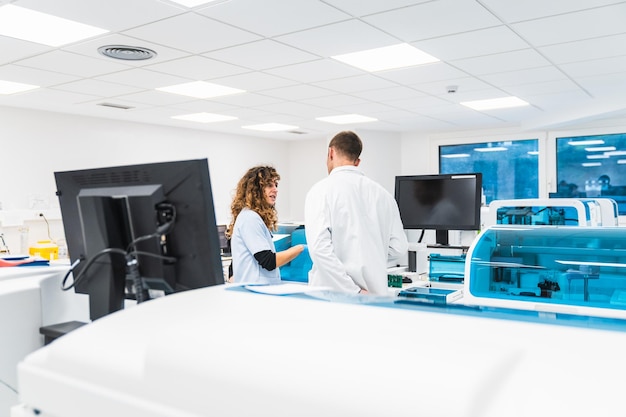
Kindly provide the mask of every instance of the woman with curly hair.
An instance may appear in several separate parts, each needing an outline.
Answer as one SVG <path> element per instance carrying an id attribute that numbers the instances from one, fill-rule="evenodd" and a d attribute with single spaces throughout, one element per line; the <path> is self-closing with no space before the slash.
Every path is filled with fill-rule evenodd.
<path id="1" fill-rule="evenodd" d="M 276 170 L 270 166 L 257 166 L 249 169 L 239 181 L 231 206 L 232 221 L 228 227 L 226 234 L 231 241 L 233 277 L 232 281 L 239 283 L 249 283 L 272 284 L 280 283 L 280 274 L 279 267 L 291 261 L 303 251 L 305 245 L 297 245 L 280 252 L 276 252 L 271 232 L 277 230 L 278 219 L 275 205 L 280 177 Z"/>

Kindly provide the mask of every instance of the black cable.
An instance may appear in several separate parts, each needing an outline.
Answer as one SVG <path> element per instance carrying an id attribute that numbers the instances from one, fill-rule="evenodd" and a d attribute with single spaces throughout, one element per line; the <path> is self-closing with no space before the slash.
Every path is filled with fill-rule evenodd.
<path id="1" fill-rule="evenodd" d="M 425 233 L 425 229 L 422 229 L 420 236 L 417 242 L 417 243 L 421 243 L 423 239 Z"/>
<path id="2" fill-rule="evenodd" d="M 137 304 L 149 299 L 148 294 L 143 285 L 143 280 L 138 269 L 137 255 L 153 257 L 170 262 L 176 262 L 177 258 L 137 250 L 136 245 L 140 242 L 155 238 L 160 238 L 173 230 L 176 218 L 176 209 L 174 205 L 167 203 L 161 203 L 158 208 L 169 215 L 167 221 L 159 226 L 155 232 L 151 234 L 142 236 L 133 240 L 124 250 L 117 248 L 106 248 L 99 252 L 90 259 L 78 275 L 73 280 L 71 286 L 66 286 L 65 284 L 69 276 L 77 266 L 83 259 L 80 258 L 73 263 L 62 281 L 61 290 L 66 291 L 74 287 L 81 282 L 87 271 L 97 259 L 106 254 L 116 254 L 123 255 L 125 260 L 127 277 L 130 277 L 134 288 Z M 45 218 L 41 212 L 39 215 Z"/>
<path id="3" fill-rule="evenodd" d="M 51 242 L 55 242 L 54 241 L 51 236 L 50 231 L 50 227 L 49 223 L 47 219 L 43 213 L 39 213 L 39 216 L 43 218 L 47 226 L 47 231 L 48 237 Z"/>
<path id="4" fill-rule="evenodd" d="M 115 248 L 107 248 L 98 253 L 91 258 L 73 281 L 71 285 L 65 288 L 65 284 L 70 275 L 74 270 L 85 258 L 78 258 L 70 267 L 70 268 L 62 280 L 62 290 L 65 291 L 71 289 L 81 281 L 85 273 L 95 261 L 95 260 L 108 253 L 114 253 L 122 255 L 126 257 L 126 255 L 137 255 L 154 257 L 163 260 L 170 262 L 176 262 L 177 258 L 152 253 L 143 251 L 136 251 L 126 252 L 123 250 Z"/>
<path id="5" fill-rule="evenodd" d="M 74 269 L 77 263 L 73 264 L 63 280 L 61 289 L 64 291 L 71 289 L 79 283 L 83 278 L 86 272 L 96 260 L 103 256 L 107 254 L 119 254 L 126 257 L 127 252 L 121 249 L 115 248 L 106 248 L 99 252 L 90 259 L 89 259 L 84 267 L 81 271 L 73 280 L 71 285 L 65 288 L 65 283 L 70 274 Z"/>

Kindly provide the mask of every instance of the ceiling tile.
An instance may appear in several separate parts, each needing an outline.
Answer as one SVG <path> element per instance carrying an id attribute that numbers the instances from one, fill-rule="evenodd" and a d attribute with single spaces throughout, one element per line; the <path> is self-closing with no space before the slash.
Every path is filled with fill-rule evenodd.
<path id="1" fill-rule="evenodd" d="M 90 79 L 86 79 L 78 81 L 62 84 L 55 87 L 54 88 L 59 90 L 80 93 L 104 97 L 112 97 L 120 95 L 130 94 L 142 91 L 142 88 L 133 87 L 126 85 L 118 84 L 102 81 Z"/>
<path id="2" fill-rule="evenodd" d="M 287 35 L 277 37 L 276 40 L 303 50 L 308 51 L 323 57 L 328 57 L 336 55 L 392 45 L 399 43 L 399 40 L 359 20 L 352 19 L 348 21 L 302 31 Z"/>
<path id="3" fill-rule="evenodd" d="M 114 32 L 142 25 L 147 21 L 157 21 L 183 12 L 182 8 L 165 2 L 149 0 L 111 0 L 103 1 L 71 0 L 18 0 L 16 5 L 76 21 L 96 26 Z"/>
<path id="4" fill-rule="evenodd" d="M 393 87 L 398 85 L 396 83 L 386 80 L 375 75 L 367 74 L 318 82 L 312 84 L 323 88 L 344 93 L 350 93 L 359 91 Z"/>
<path id="5" fill-rule="evenodd" d="M 514 32 L 505 26 L 495 27 L 435 38 L 423 41 L 414 42 L 412 45 L 442 60 L 454 60 L 472 57 L 494 54 L 516 50 L 529 48 L 528 44 Z"/>
<path id="6" fill-rule="evenodd" d="M 270 40 L 261 40 L 208 53 L 203 55 L 214 59 L 255 70 L 260 70 L 303 62 L 318 59 L 317 56 L 289 46 Z"/>
<path id="7" fill-rule="evenodd" d="M 280 98 L 286 100 L 295 101 L 312 98 L 332 95 L 334 93 L 326 89 L 308 85 L 297 85 L 293 86 L 290 86 L 263 91 L 263 94 L 273 97 Z"/>
<path id="8" fill-rule="evenodd" d="M 112 82 L 149 89 L 153 89 L 173 85 L 191 81 L 189 79 L 145 69 L 138 68 L 136 69 L 130 69 L 97 77 L 99 80 Z"/>
<path id="9" fill-rule="evenodd" d="M 416 97 L 423 97 L 423 93 L 411 88 L 402 86 L 395 86 L 397 87 L 378 89 L 365 91 L 353 93 L 354 96 L 369 100 L 378 101 L 391 102 L 395 100 L 410 99 Z"/>
<path id="10" fill-rule="evenodd" d="M 226 96 L 214 98 L 213 100 L 221 103 L 224 103 L 235 106 L 248 107 L 260 106 L 273 104 L 281 101 L 282 100 L 262 94 L 248 93 L 243 94 L 237 94 Z"/>
<path id="11" fill-rule="evenodd" d="M 612 57 L 615 56 L 626 55 L 626 34 L 616 35 L 554 45 L 538 48 L 539 52 L 552 62 L 558 64 Z"/>
<path id="12" fill-rule="evenodd" d="M 537 95 L 548 94 L 572 91 L 580 91 L 580 87 L 572 81 L 568 79 L 563 79 L 556 81 L 540 82 L 529 84 L 514 85 L 506 87 L 505 90 L 512 95 L 516 96 L 527 101 L 527 98 Z"/>
<path id="13" fill-rule="evenodd" d="M 525 39 L 535 46 L 541 46 L 562 43 L 591 38 L 624 33 L 624 22 L 626 18 L 626 2 L 615 5 L 589 10 L 513 24 L 512 28 Z"/>
<path id="14" fill-rule="evenodd" d="M 233 111 L 237 109 L 237 107 L 223 103 L 218 102 L 213 100 L 193 100 L 191 101 L 177 104 L 170 106 L 173 108 L 178 109 L 180 114 L 196 113 L 201 112 L 205 112 L 225 114 L 225 113 Z"/>
<path id="15" fill-rule="evenodd" d="M 110 72 L 121 71 L 129 67 L 118 63 L 84 56 L 59 50 L 55 50 L 38 56 L 17 61 L 16 64 L 19 65 L 67 74 L 85 77 L 93 77 Z"/>
<path id="16" fill-rule="evenodd" d="M 342 78 L 362 74 L 362 71 L 331 59 L 322 59 L 314 61 L 281 67 L 268 70 L 265 72 L 304 83 L 312 83 L 325 80 Z"/>
<path id="17" fill-rule="evenodd" d="M 544 17 L 561 15 L 567 13 L 599 7 L 615 3 L 615 0 L 573 0 L 561 1 L 527 0 L 523 1 L 515 0 L 481 0 L 482 4 L 506 22 L 511 23 L 536 19 Z"/>
<path id="18" fill-rule="evenodd" d="M 502 24 L 496 17 L 484 9 L 479 2 L 459 0 L 439 0 L 374 15 L 363 18 L 364 21 L 406 42 L 412 42 L 442 36 L 491 27 Z"/>
<path id="19" fill-rule="evenodd" d="M 521 69 L 542 67 L 551 64 L 547 60 L 534 50 L 530 49 L 516 51 L 503 53 L 486 56 L 470 58 L 452 61 L 451 63 L 458 68 L 469 73 L 478 75 L 498 73 L 499 72 L 512 71 Z"/>
<path id="20" fill-rule="evenodd" d="M 155 106 L 159 106 L 174 105 L 190 101 L 190 98 L 181 95 L 162 92 L 154 90 L 153 90 L 119 96 L 122 99 L 131 102 L 135 102 L 147 104 Z"/>
<path id="21" fill-rule="evenodd" d="M 21 40 L 4 36 L 0 36 L 0 51 L 3 51 L 0 55 L 0 65 L 3 64 L 12 62 L 49 51 L 53 50 L 53 48 L 35 43 Z"/>
<path id="22" fill-rule="evenodd" d="M 262 72 L 249 72 L 247 73 L 214 79 L 213 82 L 224 85 L 245 90 L 250 92 L 255 91 L 260 91 L 292 85 L 296 85 L 295 81 L 286 79 Z"/>
<path id="23" fill-rule="evenodd" d="M 308 104 L 319 107 L 332 109 L 333 108 L 349 106 L 366 102 L 367 100 L 350 95 L 334 95 L 301 100 L 302 103 Z"/>
<path id="24" fill-rule="evenodd" d="M 415 89 L 431 95 L 444 96 L 448 95 L 449 87 L 456 87 L 456 91 L 469 92 L 486 89 L 490 86 L 483 81 L 474 77 L 462 77 L 460 78 L 454 78 L 440 81 L 412 84 L 411 86 Z"/>
<path id="25" fill-rule="evenodd" d="M 254 34 L 193 13 L 185 13 L 185 14 L 147 24 L 134 29 L 127 30 L 123 34 L 142 39 L 151 39 L 153 42 L 192 53 L 203 53 L 222 48 L 253 41 L 258 40 L 259 36 Z"/>
<path id="26" fill-rule="evenodd" d="M 96 96 L 55 90 L 43 88 L 19 94 L 15 94 L 8 96 L 0 95 L 0 105 L 10 101 L 11 105 L 24 106 L 39 109 L 55 109 L 62 112 L 61 106 L 72 106 L 79 103 L 97 98 Z"/>
<path id="27" fill-rule="evenodd" d="M 424 3 L 432 0 L 396 0 L 374 1 L 352 0 L 325 0 L 325 2 L 345 12 L 358 17 L 401 8 L 408 6 L 414 5 L 417 3 Z"/>
<path id="28" fill-rule="evenodd" d="M 201 8 L 197 9 L 197 13 L 205 15 L 212 18 L 263 36 L 270 37 L 325 25 L 350 18 L 348 14 L 342 12 L 337 9 L 317 0 L 265 0 L 261 1 L 255 0 L 239 0 L 235 2 L 228 2 L 213 7 Z"/>
<path id="29" fill-rule="evenodd" d="M 50 71 L 46 71 L 34 68 L 20 66 L 18 65 L 5 65 L 0 67 L 0 79 L 3 80 L 29 84 L 45 87 L 69 82 L 77 80 L 77 76 L 68 75 Z"/>
<path id="30" fill-rule="evenodd" d="M 546 67 L 533 68 L 516 71 L 510 71 L 483 75 L 479 78 L 495 86 L 504 87 L 534 83 L 540 83 L 567 79 L 567 77 L 562 71 L 550 66 L 544 66 Z"/>
<path id="31" fill-rule="evenodd" d="M 622 56 L 588 61 L 565 64 L 561 66 L 566 73 L 574 78 L 585 77 L 595 75 L 595 76 L 605 74 L 626 73 L 626 55 Z"/>
<path id="32" fill-rule="evenodd" d="M 377 73 L 377 76 L 401 84 L 410 85 L 429 82 L 459 78 L 467 75 L 466 73 L 452 66 L 442 62 L 428 64 L 401 69 L 386 71 Z"/>
<path id="33" fill-rule="evenodd" d="M 619 73 L 596 75 L 585 77 L 581 77 L 577 79 L 578 83 L 595 97 L 609 97 L 617 95 L 620 102 L 623 102 L 623 97 L 626 96 L 626 81 L 623 76 L 623 72 L 619 72 Z"/>
<path id="34" fill-rule="evenodd" d="M 442 107 L 448 108 L 451 104 L 450 102 L 438 97 L 423 95 L 409 98 L 391 100 L 387 102 L 390 105 L 395 107 L 418 112 L 422 112 L 426 110 L 432 111 L 433 108 Z"/>
<path id="35" fill-rule="evenodd" d="M 178 76 L 182 76 L 194 80 L 208 80 L 228 75 L 244 73 L 250 71 L 244 68 L 218 61 L 201 56 L 189 56 L 177 59 L 161 63 L 146 66 L 145 68 L 150 70 Z"/>
<path id="36" fill-rule="evenodd" d="M 305 118 L 315 118 L 319 117 L 323 114 L 324 110 L 316 106 L 314 106 L 297 102 L 281 102 L 277 103 L 263 106 L 262 109 L 265 110 L 270 110 L 274 112 L 289 115 Z"/>

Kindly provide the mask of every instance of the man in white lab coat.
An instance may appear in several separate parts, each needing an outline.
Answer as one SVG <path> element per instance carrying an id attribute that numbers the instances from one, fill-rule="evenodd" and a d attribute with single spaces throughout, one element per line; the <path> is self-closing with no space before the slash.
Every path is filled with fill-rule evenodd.
<path id="1" fill-rule="evenodd" d="M 383 295 L 388 294 L 387 271 L 388 260 L 407 254 L 408 245 L 396 202 L 392 195 L 380 185 L 367 177 L 358 168 L 363 141 L 353 132 L 345 131 L 337 134 L 330 142 L 327 157 L 328 177 L 315 184 L 307 194 L 305 205 L 305 231 L 309 252 L 314 265 L 309 273 L 309 285 L 329 287 L 341 292 Z"/>

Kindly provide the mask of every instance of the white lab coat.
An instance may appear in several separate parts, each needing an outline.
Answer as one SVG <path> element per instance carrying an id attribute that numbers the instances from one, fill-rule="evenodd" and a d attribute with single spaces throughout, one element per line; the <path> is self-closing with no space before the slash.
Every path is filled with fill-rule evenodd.
<path id="1" fill-rule="evenodd" d="M 387 269 L 388 261 L 407 254 L 408 245 L 396 202 L 392 195 L 380 185 L 367 177 L 355 166 L 343 166 L 333 169 L 328 177 L 315 184 L 307 194 L 305 205 L 305 230 L 308 248 L 314 265 L 309 273 L 309 285 L 329 287 L 342 292 L 357 293 L 361 288 L 373 294 L 384 295 L 388 294 Z"/>

